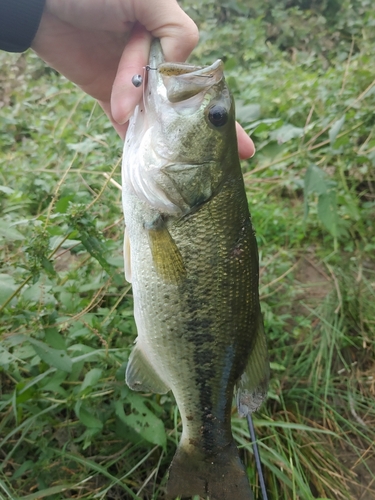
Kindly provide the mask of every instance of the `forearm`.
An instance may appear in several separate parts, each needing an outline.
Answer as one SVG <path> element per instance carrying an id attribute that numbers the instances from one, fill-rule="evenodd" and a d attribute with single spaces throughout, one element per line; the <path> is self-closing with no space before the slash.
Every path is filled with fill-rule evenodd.
<path id="1" fill-rule="evenodd" d="M 0 0 L 0 49 L 11 52 L 23 52 L 29 48 L 38 28 L 46 0 Z"/>

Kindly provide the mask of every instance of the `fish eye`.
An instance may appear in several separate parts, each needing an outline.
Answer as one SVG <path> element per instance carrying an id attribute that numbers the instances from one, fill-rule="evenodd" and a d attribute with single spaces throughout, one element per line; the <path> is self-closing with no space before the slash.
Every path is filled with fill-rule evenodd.
<path id="1" fill-rule="evenodd" d="M 220 127 L 226 124 L 228 120 L 228 113 L 226 108 L 220 105 L 213 105 L 208 111 L 208 118 L 212 125 L 216 127 Z"/>

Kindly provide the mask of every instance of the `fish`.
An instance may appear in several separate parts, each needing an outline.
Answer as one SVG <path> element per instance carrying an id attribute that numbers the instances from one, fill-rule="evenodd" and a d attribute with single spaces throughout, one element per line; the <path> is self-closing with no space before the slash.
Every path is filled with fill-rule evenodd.
<path id="1" fill-rule="evenodd" d="M 182 435 L 169 470 L 166 492 L 166 499 L 198 495 L 215 500 L 248 500 L 253 498 L 246 472 L 231 432 L 231 413 L 234 394 L 240 416 L 245 416 L 259 408 L 266 396 L 269 376 L 268 352 L 259 300 L 259 262 L 257 244 L 251 220 L 237 148 L 234 101 L 225 80 L 222 60 L 207 66 L 165 62 L 159 39 L 152 42 L 143 91 L 143 102 L 138 105 L 130 121 L 124 145 L 122 172 L 123 207 L 125 222 L 124 255 L 126 280 L 132 284 L 137 335 L 126 369 L 126 382 L 132 390 L 163 394 L 172 391 L 181 415 Z"/>

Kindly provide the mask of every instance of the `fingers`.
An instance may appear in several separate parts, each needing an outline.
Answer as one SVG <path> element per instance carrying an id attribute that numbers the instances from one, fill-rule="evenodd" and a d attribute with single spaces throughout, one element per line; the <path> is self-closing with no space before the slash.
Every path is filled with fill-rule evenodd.
<path id="1" fill-rule="evenodd" d="M 198 42 L 198 31 L 196 25 L 178 5 L 174 0 L 159 0 L 157 9 L 150 9 L 149 0 L 138 0 L 135 5 L 136 10 L 135 14 L 140 24 L 136 24 L 121 57 L 112 91 L 110 108 L 105 104 L 101 104 L 114 125 L 119 135 L 123 138 L 127 127 L 126 123 L 129 119 L 135 107 L 141 99 L 143 90 L 142 86 L 137 88 L 132 83 L 132 77 L 137 74 L 143 75 L 146 64 L 147 66 L 152 36 L 160 38 L 165 58 L 172 61 L 184 61 Z M 255 152 L 254 144 L 241 126 L 236 123 L 239 155 L 242 160 L 253 156 Z"/>
<path id="2" fill-rule="evenodd" d="M 253 142 L 245 131 L 237 121 L 236 124 L 236 128 L 238 145 L 238 149 L 239 155 L 241 159 L 247 159 L 253 157 L 255 153 L 255 147 Z"/>
<path id="3" fill-rule="evenodd" d="M 113 85 L 111 99 L 111 113 L 114 120 L 121 125 L 127 122 L 136 106 L 142 97 L 143 88 L 141 86 L 137 88 L 132 84 L 132 78 L 135 74 L 139 74 L 143 75 L 144 69 L 148 62 L 150 48 L 152 37 L 141 25 L 136 24 L 122 54 L 115 79 Z"/>
<path id="4" fill-rule="evenodd" d="M 134 4 L 136 19 L 155 37 L 160 39 L 166 61 L 184 62 L 197 44 L 199 39 L 198 28 L 190 17 L 181 9 L 176 0 L 159 0 L 154 3 L 155 7 L 150 9 L 150 0 L 137 0 Z"/>
<path id="5" fill-rule="evenodd" d="M 131 78 L 136 74 L 143 75 L 144 69 L 148 62 L 149 52 L 152 36 L 160 38 L 165 58 L 171 61 L 185 61 L 188 56 L 198 42 L 198 30 L 195 24 L 190 18 L 179 6 L 175 0 L 160 0 L 151 10 L 149 0 L 138 0 L 134 4 L 135 16 L 139 23 L 135 25 L 130 38 L 123 52 L 112 89 L 111 104 L 112 117 L 120 125 L 126 123 L 142 96 L 142 87 L 137 88 L 132 85 Z"/>
<path id="6" fill-rule="evenodd" d="M 182 10 L 174 0 L 160 0 L 152 10 L 148 0 L 137 0 L 134 5 L 135 11 L 135 17 L 138 21 L 134 28 L 121 56 L 112 89 L 110 106 L 102 102 L 101 105 L 111 120 L 119 135 L 123 138 L 126 130 L 126 124 L 138 103 L 142 99 L 143 86 L 136 88 L 132 83 L 132 77 L 137 74 L 143 75 L 144 69 L 148 62 L 150 48 L 152 36 L 160 38 L 162 46 L 166 59 L 178 61 L 184 61 L 198 41 L 198 31 L 196 25 Z"/>
<path id="7" fill-rule="evenodd" d="M 192 23 L 189 27 L 185 26 L 185 31 L 188 31 L 185 37 L 181 39 L 181 34 L 178 27 L 169 30 L 167 35 L 163 36 L 163 29 L 153 31 L 154 36 L 160 38 L 163 51 L 166 61 L 185 62 L 188 57 L 197 44 L 199 39 L 196 26 L 190 18 L 187 19 Z"/>

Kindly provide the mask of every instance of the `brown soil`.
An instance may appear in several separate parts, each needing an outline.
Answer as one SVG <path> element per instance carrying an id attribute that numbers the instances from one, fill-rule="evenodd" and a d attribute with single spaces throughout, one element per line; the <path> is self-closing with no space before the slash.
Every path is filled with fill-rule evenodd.
<path id="1" fill-rule="evenodd" d="M 353 496 L 353 500 L 375 500 L 375 481 L 369 470 L 374 474 L 375 472 L 375 442 L 374 446 L 368 450 L 367 454 L 363 456 L 363 461 L 359 463 L 359 458 L 349 451 L 340 454 L 340 458 L 344 466 L 353 471 L 356 475 L 357 485 L 353 484 L 350 489 Z"/>
<path id="2" fill-rule="evenodd" d="M 325 268 L 311 256 L 308 255 L 301 258 L 296 272 L 295 283 L 297 290 L 295 305 L 304 303 L 312 308 L 317 306 L 332 290 L 333 286 L 333 279 Z M 303 312 L 306 313 L 306 309 L 302 304 Z"/>

